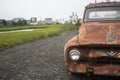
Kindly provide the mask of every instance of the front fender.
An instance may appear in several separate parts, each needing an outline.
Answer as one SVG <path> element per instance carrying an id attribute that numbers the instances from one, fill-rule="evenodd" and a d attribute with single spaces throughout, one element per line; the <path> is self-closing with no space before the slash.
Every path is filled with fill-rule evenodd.
<path id="1" fill-rule="evenodd" d="M 64 53 L 66 53 L 67 49 L 70 47 L 75 46 L 79 46 L 79 40 L 77 36 L 74 36 L 73 38 L 68 41 L 65 45 L 64 49 Z"/>

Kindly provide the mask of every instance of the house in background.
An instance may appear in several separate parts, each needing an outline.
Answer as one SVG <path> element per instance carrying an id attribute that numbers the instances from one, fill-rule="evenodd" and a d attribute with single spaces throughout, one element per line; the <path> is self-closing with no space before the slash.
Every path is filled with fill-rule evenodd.
<path id="1" fill-rule="evenodd" d="M 25 21 L 24 20 L 26 19 L 22 18 L 13 18 L 13 22 Z"/>
<path id="2" fill-rule="evenodd" d="M 76 24 L 76 21 L 77 23 L 79 19 L 78 18 L 78 17 L 77 13 L 72 13 L 71 17 L 70 15 L 69 18 L 69 19 L 72 24 Z"/>
<path id="3" fill-rule="evenodd" d="M 65 24 L 67 22 L 62 18 L 60 19 L 59 19 L 56 21 L 60 24 Z"/>
<path id="4" fill-rule="evenodd" d="M 45 22 L 41 20 L 40 20 L 36 23 L 39 24 L 45 24 Z"/>
<path id="5" fill-rule="evenodd" d="M 27 23 L 25 19 L 23 18 L 13 18 L 12 25 L 17 26 L 22 26 L 27 25 Z"/>
<path id="6" fill-rule="evenodd" d="M 47 24 L 53 24 L 52 18 L 45 18 L 44 23 Z"/>
<path id="7" fill-rule="evenodd" d="M 32 17 L 30 20 L 30 25 L 37 25 L 37 18 L 36 17 Z"/>

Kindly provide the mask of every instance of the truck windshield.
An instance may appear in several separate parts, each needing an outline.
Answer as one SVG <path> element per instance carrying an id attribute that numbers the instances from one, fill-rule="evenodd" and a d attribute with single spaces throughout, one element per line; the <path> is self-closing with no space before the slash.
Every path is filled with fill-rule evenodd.
<path id="1" fill-rule="evenodd" d="M 84 20 L 85 22 L 94 21 L 102 21 L 115 20 L 120 20 L 120 7 L 103 7 L 99 8 L 94 8 L 86 9 Z"/>

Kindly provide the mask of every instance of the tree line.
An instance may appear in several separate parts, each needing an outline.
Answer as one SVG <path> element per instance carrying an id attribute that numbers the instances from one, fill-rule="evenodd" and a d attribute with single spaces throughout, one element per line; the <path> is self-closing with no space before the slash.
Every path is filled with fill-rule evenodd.
<path id="1" fill-rule="evenodd" d="M 25 20 L 17 20 L 19 21 L 10 20 L 8 21 L 4 19 L 0 19 L 0 27 L 11 26 L 22 26 L 27 25 L 27 21 Z"/>

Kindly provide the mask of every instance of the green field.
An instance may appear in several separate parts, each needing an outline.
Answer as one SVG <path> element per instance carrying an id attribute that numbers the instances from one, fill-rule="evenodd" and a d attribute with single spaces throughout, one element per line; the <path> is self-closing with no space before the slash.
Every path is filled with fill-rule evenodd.
<path id="1" fill-rule="evenodd" d="M 75 26 L 71 24 L 67 24 L 61 25 L 63 24 L 60 24 L 56 25 L 47 25 L 33 26 L 29 26 L 31 30 L 31 27 L 35 29 L 37 29 L 34 27 L 38 27 L 36 28 L 40 27 L 39 28 L 38 30 L 27 32 L 23 31 L 25 32 L 19 32 L 5 33 L 0 33 L 0 50 L 11 47 L 13 47 L 13 46 L 25 43 L 32 41 L 33 41 L 49 37 L 58 35 L 59 34 L 67 30 L 70 30 L 75 28 Z M 17 27 L 12 27 L 11 29 L 10 27 L 7 29 L 12 30 L 17 30 L 19 29 L 14 29 Z M 7 28 L 0 28 L 0 30 L 5 31 L 6 31 Z M 23 25 L 23 28 L 20 29 L 25 29 L 26 29 L 25 27 L 26 27 L 26 26 L 24 27 Z M 29 29 L 28 26 L 27 27 L 27 28 L 28 30 Z M 42 28 L 45 27 L 47 28 Z M 43 29 L 40 29 L 41 28 Z"/>
<path id="2" fill-rule="evenodd" d="M 11 27 L 2 27 L 0 28 L 0 32 L 5 31 L 20 30 L 27 29 L 38 29 L 50 27 L 50 24 L 49 26 L 47 25 L 38 25 L 34 26 L 23 26 Z"/>

